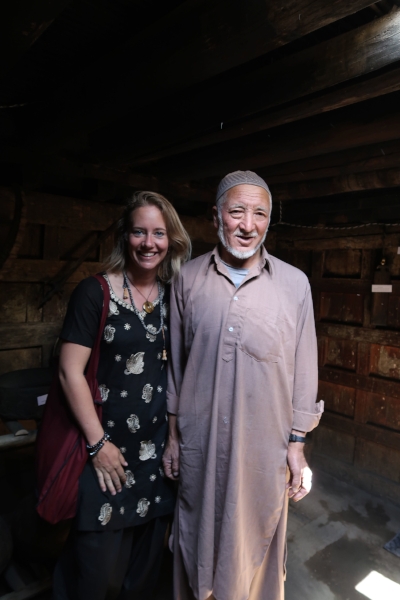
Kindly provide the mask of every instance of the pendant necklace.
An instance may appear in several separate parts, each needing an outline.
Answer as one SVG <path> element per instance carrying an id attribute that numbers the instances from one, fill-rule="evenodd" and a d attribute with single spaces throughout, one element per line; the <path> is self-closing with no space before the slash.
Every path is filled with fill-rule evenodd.
<path id="1" fill-rule="evenodd" d="M 126 300 L 128 299 L 128 295 L 129 287 L 128 280 L 135 289 L 142 295 L 145 300 L 142 306 L 143 310 L 148 314 L 151 314 L 154 310 L 154 304 L 148 300 L 154 288 L 156 281 L 154 283 L 149 293 L 147 299 L 145 296 L 133 283 L 124 271 L 123 276 L 124 281 L 123 286 L 123 299 Z M 132 304 L 133 306 L 133 301 Z"/>
<path id="2" fill-rule="evenodd" d="M 162 299 L 163 294 L 161 293 L 160 284 L 158 284 L 159 289 L 160 307 L 160 326 L 157 331 L 152 325 L 146 325 L 143 316 L 136 308 L 135 311 L 142 325 L 147 332 L 154 336 L 157 336 L 161 330 L 163 339 L 163 343 L 162 360 L 167 361 L 168 359 L 166 347 L 166 342 L 164 328 L 164 307 Z M 123 286 L 123 296 L 124 300 L 130 299 L 131 304 L 134 309 L 135 307 L 131 291 L 129 285 L 127 276 L 125 272 L 123 272 L 123 277 L 124 281 Z M 154 307 L 153 303 L 149 303 L 152 307 L 150 311 L 146 310 L 143 304 L 143 308 L 148 314 L 154 311 Z M 149 295 L 150 297 L 151 291 Z"/>

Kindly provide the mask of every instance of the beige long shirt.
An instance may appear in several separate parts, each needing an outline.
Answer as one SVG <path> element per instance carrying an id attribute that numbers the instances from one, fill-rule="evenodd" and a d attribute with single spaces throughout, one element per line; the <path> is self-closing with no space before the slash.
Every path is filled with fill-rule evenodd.
<path id="1" fill-rule="evenodd" d="M 239 287 L 235 288 L 216 248 L 211 252 L 187 263 L 173 286 L 171 297 L 171 353 L 167 397 L 169 413 L 177 414 L 181 451 L 179 503 L 179 544 L 190 585 L 197 600 L 204 600 L 212 594 L 219 600 L 246 600 L 255 572 L 262 562 L 276 529 L 284 505 L 288 439 L 291 429 L 309 432 L 317 425 L 323 410 L 323 401 L 317 402 L 317 348 L 311 295 L 308 280 L 301 271 L 271 256 L 263 249 L 260 263 L 251 269 Z"/>

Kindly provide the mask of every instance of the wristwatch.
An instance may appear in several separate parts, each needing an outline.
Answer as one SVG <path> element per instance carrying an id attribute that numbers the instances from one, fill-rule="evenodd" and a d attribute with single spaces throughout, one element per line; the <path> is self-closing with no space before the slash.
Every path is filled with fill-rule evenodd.
<path id="1" fill-rule="evenodd" d="M 291 433 L 289 436 L 289 442 L 298 442 L 305 443 L 306 441 L 306 437 L 298 436 L 294 434 Z"/>

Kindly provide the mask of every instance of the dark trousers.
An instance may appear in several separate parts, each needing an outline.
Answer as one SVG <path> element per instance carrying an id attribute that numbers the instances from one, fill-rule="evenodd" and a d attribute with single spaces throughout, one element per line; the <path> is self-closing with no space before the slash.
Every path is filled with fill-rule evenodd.
<path id="1" fill-rule="evenodd" d="M 156 518 L 143 525 L 115 531 L 93 532 L 72 531 L 62 555 L 55 568 L 53 586 L 53 600 L 151 600 L 151 595 L 156 585 L 162 561 L 165 536 L 169 521 L 169 516 Z"/>

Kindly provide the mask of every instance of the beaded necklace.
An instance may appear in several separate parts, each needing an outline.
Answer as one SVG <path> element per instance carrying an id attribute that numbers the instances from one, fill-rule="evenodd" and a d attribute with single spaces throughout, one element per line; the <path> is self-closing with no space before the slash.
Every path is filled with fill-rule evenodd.
<path id="1" fill-rule="evenodd" d="M 164 311 L 163 296 L 160 282 L 157 279 L 158 291 L 159 295 L 160 313 L 160 326 L 157 331 L 154 326 L 150 324 L 148 325 L 145 324 L 143 315 L 139 311 L 135 311 L 135 313 L 138 317 L 142 325 L 147 332 L 147 336 L 151 339 L 150 335 L 155 339 L 158 334 L 162 332 L 163 339 L 163 343 L 162 360 L 167 360 L 167 353 L 165 345 L 164 320 Z M 135 307 L 134 301 L 126 273 L 123 271 L 123 288 L 128 290 L 129 297 L 132 307 Z"/>

